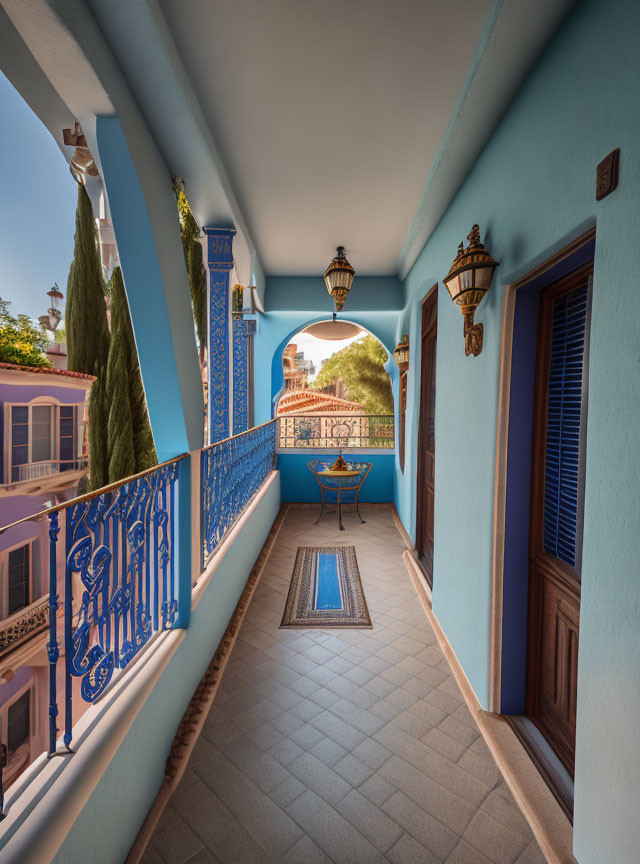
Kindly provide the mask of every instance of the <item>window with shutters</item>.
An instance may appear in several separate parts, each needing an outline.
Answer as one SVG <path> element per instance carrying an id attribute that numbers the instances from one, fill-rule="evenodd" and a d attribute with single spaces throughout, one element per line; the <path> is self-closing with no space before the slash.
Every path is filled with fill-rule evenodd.
<path id="1" fill-rule="evenodd" d="M 59 471 L 72 470 L 77 467 L 78 433 L 79 410 L 77 405 L 61 405 L 50 403 L 39 403 L 24 405 L 8 405 L 6 415 L 9 435 L 8 450 L 10 458 L 5 482 L 19 482 Z M 30 469 L 30 465 L 36 465 L 38 469 Z"/>
<path id="2" fill-rule="evenodd" d="M 11 615 L 30 604 L 30 570 L 31 544 L 29 543 L 10 551 L 8 555 L 8 614 Z"/>

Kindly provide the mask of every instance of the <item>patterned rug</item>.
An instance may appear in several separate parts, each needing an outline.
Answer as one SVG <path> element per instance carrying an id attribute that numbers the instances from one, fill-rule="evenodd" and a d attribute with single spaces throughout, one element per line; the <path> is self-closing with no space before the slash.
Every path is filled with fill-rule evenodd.
<path id="1" fill-rule="evenodd" d="M 340 627 L 372 628 L 372 625 L 362 587 L 354 546 L 336 547 L 299 547 L 283 616 L 280 627 L 313 627 L 317 628 Z"/>

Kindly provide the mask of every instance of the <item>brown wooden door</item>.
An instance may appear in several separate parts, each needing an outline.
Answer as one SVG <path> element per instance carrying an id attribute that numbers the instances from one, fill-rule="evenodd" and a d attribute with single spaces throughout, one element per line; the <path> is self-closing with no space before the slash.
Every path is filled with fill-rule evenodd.
<path id="1" fill-rule="evenodd" d="M 417 550 L 419 558 L 425 569 L 429 585 L 433 587 L 434 512 L 435 417 L 436 348 L 437 336 L 437 286 L 425 300 L 422 307 L 420 412 L 418 444 L 417 535 Z"/>
<path id="2" fill-rule="evenodd" d="M 529 561 L 529 611 L 527 689 L 527 712 L 573 777 L 575 748 L 583 501 L 584 497 L 584 466 L 591 264 L 545 290 L 541 299 L 536 384 Z"/>

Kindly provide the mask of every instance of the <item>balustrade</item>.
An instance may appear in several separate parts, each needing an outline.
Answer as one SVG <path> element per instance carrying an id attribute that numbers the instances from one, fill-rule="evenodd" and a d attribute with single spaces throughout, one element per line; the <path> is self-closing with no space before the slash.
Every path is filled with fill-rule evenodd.
<path id="1" fill-rule="evenodd" d="M 48 460 L 39 462 L 27 463 L 22 465 L 16 466 L 18 475 L 18 482 L 41 478 L 67 471 L 83 470 L 88 468 L 88 461 L 85 457 L 73 460 Z"/>
<path id="2" fill-rule="evenodd" d="M 203 563 L 207 560 L 246 507 L 275 466 L 276 420 L 267 423 L 207 447 L 201 451 L 201 524 Z"/>
<path id="3" fill-rule="evenodd" d="M 278 419 L 278 439 L 280 448 L 394 448 L 394 415 L 359 415 L 351 413 L 334 413 L 328 414 L 314 413 L 312 414 L 301 414 L 281 415 Z"/>
<path id="4" fill-rule="evenodd" d="M 34 657 L 20 662 L 49 663 L 48 753 L 73 752 L 73 729 L 81 714 L 101 697 L 156 634 L 175 627 L 187 627 L 191 605 L 191 568 L 192 526 L 201 525 L 202 567 L 241 515 L 273 469 L 275 464 L 276 420 L 270 422 L 107 487 L 0 529 L 0 533 L 12 530 L 21 523 L 47 521 L 48 532 L 39 531 L 40 541 L 48 543 L 48 593 L 5 622 L 0 654 L 6 666 L 16 645 L 28 654 L 32 648 L 28 640 L 48 630 L 48 643 L 32 643 Z M 191 497 L 192 459 L 200 459 L 201 495 Z"/>

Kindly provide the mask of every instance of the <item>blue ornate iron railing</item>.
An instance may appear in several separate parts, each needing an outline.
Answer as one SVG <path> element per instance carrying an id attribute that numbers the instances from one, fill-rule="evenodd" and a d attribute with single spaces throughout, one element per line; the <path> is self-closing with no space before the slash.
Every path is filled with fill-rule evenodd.
<path id="1" fill-rule="evenodd" d="M 48 636 L 46 646 L 49 668 L 48 753 L 73 752 L 74 725 L 87 707 L 102 696 L 157 632 L 188 625 L 191 603 L 192 571 L 192 526 L 201 525 L 201 547 L 207 560 L 268 477 L 275 464 L 276 420 L 266 424 L 171 461 L 123 481 L 0 528 L 0 533 L 25 530 L 23 523 L 33 522 L 36 541 L 48 548 L 48 574 L 29 607 L 0 624 L 0 658 L 17 645 Z M 201 495 L 191 496 L 192 462 L 200 459 Z M 2 815 L 2 784 L 0 772 L 0 819 Z"/>
<path id="2" fill-rule="evenodd" d="M 250 502 L 275 465 L 276 431 L 276 420 L 267 423 L 203 449 L 201 453 L 201 543 L 204 564 Z"/>
<path id="3" fill-rule="evenodd" d="M 179 594 L 177 577 L 178 513 L 180 507 L 190 509 L 189 477 L 178 459 L 96 494 L 77 499 L 59 510 L 49 513 L 49 641 L 47 647 L 49 667 L 49 753 L 56 753 L 58 733 L 58 716 L 62 706 L 65 750 L 71 749 L 73 721 L 81 711 L 74 708 L 75 699 L 91 704 L 102 695 L 114 677 L 132 661 L 155 632 L 171 628 L 177 623 Z"/>

